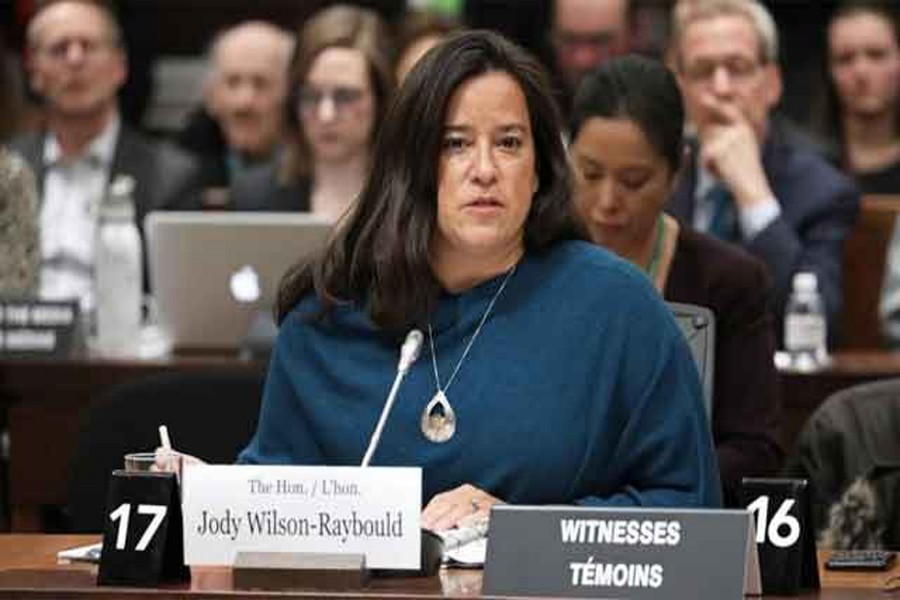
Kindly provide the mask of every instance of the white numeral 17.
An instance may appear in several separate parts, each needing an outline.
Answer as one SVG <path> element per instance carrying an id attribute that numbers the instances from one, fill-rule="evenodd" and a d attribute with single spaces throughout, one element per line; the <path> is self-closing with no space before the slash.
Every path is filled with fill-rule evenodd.
<path id="1" fill-rule="evenodd" d="M 767 531 L 770 542 L 776 547 L 785 548 L 791 546 L 800 538 L 800 525 L 798 519 L 788 513 L 795 503 L 795 499 L 787 499 L 783 502 L 767 524 L 769 508 L 769 496 L 764 495 L 759 497 L 746 507 L 748 511 L 756 514 L 756 542 L 761 543 L 765 542 Z M 785 526 L 788 530 L 787 535 L 782 535 L 780 530 Z"/>
<path id="2" fill-rule="evenodd" d="M 136 551 L 144 551 L 147 547 L 164 519 L 168 509 L 167 505 L 139 504 L 136 513 L 154 515 L 135 548 Z M 124 550 L 126 546 L 127 535 L 131 509 L 131 503 L 123 503 L 110 514 L 110 520 L 119 522 L 115 546 L 117 550 Z"/>

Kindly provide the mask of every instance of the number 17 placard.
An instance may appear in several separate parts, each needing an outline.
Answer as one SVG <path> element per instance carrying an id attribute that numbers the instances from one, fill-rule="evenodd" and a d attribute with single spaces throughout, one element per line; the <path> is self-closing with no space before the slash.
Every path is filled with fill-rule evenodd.
<path id="1" fill-rule="evenodd" d="M 184 564 L 182 530 L 183 526 L 177 482 L 174 474 L 170 473 L 115 471 L 110 481 L 107 502 L 107 514 L 98 579 L 99 585 L 151 585 L 166 581 L 183 581 L 189 579 L 189 571 Z"/>

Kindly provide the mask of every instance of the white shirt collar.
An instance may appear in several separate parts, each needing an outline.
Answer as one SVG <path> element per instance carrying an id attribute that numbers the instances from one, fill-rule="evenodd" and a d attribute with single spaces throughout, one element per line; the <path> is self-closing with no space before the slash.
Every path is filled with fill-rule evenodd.
<path id="1" fill-rule="evenodd" d="M 89 158 L 98 162 L 101 167 L 108 168 L 112 163 L 121 126 L 121 121 L 118 114 L 114 113 L 112 117 L 99 135 L 92 140 L 79 159 Z M 55 133 L 48 132 L 44 142 L 43 157 L 45 165 L 52 165 L 58 163 L 62 156 L 62 151 Z"/>
<path id="2" fill-rule="evenodd" d="M 698 164 L 697 167 L 697 176 L 695 190 L 695 198 L 705 198 L 710 189 L 721 182 L 709 171 Z"/>

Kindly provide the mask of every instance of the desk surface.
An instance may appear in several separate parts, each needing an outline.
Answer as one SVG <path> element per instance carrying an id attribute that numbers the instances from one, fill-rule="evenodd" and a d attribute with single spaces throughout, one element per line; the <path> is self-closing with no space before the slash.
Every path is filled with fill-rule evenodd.
<path id="1" fill-rule="evenodd" d="M 783 374 L 788 376 L 835 377 L 849 376 L 868 377 L 886 376 L 884 377 L 900 376 L 900 352 L 893 352 L 882 350 L 855 350 L 851 351 L 839 351 L 832 354 L 831 365 L 818 373 L 806 375 L 799 373 L 784 371 Z"/>
<path id="2" fill-rule="evenodd" d="M 56 554 L 59 550 L 97 541 L 97 536 L 71 535 L 13 534 L 0 536 L 0 598 L 121 597 L 134 598 L 188 598 L 195 599 L 232 597 L 275 598 L 373 598 L 480 598 L 482 575 L 481 570 L 442 570 L 438 577 L 375 579 L 367 589 L 348 592 L 327 592 L 312 590 L 289 592 L 250 592 L 233 588 L 230 568 L 195 569 L 192 583 L 158 588 L 98 588 L 95 583 L 96 569 L 88 565 L 56 565 Z M 820 570 L 824 589 L 794 597 L 798 600 L 883 600 L 896 596 L 880 591 L 887 577 L 900 576 L 900 566 L 895 566 L 890 572 L 877 574 L 839 573 Z"/>
<path id="3" fill-rule="evenodd" d="M 262 370 L 263 363 L 243 361 L 234 356 L 197 354 L 155 359 L 104 359 L 99 357 L 83 356 L 60 360 L 27 359 L 23 360 L 0 359 L 0 410 L 7 409 L 11 442 L 11 452 L 8 477 L 13 531 L 42 531 L 41 506 L 61 506 L 65 500 L 68 460 L 73 449 L 82 412 L 112 385 L 135 378 L 163 372 L 219 369 L 226 370 Z M 900 375 L 900 354 L 880 351 L 835 352 L 832 365 L 828 369 L 812 374 L 782 372 L 783 425 L 782 435 L 789 451 L 807 418 L 827 396 L 836 391 L 858 383 Z"/>

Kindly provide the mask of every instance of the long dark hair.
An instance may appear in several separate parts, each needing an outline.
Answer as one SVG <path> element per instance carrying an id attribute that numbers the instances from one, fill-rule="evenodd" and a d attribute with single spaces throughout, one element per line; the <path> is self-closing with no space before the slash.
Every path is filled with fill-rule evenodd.
<path id="1" fill-rule="evenodd" d="M 830 35 L 831 25 L 839 19 L 864 14 L 870 14 L 883 19 L 890 25 L 896 41 L 900 44 L 900 20 L 896 9 L 888 0 L 844 0 L 832 15 L 825 33 L 826 39 L 826 54 L 820 74 L 820 84 L 824 90 L 825 94 L 817 94 L 812 109 L 812 124 L 816 134 L 821 137 L 824 142 L 834 144 L 830 149 L 842 163 L 847 158 L 843 155 L 845 142 L 841 114 L 841 105 L 831 73 L 830 46 Z M 900 113 L 895 126 L 895 134 L 900 136 Z"/>
<path id="2" fill-rule="evenodd" d="M 678 172 L 683 154 L 683 138 L 684 106 L 675 77 L 661 62 L 635 55 L 607 60 L 583 78 L 576 93 L 570 125 L 571 136 L 575 139 L 584 123 L 592 117 L 613 118 L 622 118 L 635 122 L 656 152 L 666 160 L 673 175 Z"/>
<path id="3" fill-rule="evenodd" d="M 276 312 L 280 322 L 307 293 L 316 292 L 326 313 L 338 303 L 353 302 L 363 308 L 380 328 L 393 335 L 425 323 L 439 296 L 440 286 L 429 264 L 429 249 L 436 225 L 437 171 L 447 106 L 455 90 L 467 80 L 490 71 L 506 72 L 519 84 L 526 99 L 535 147 L 538 185 L 524 229 L 524 248 L 537 251 L 560 239 L 583 238 L 571 202 L 572 177 L 563 143 L 558 109 L 549 93 L 548 79 L 540 64 L 522 49 L 497 34 L 485 31 L 452 33 L 445 41 L 429 51 L 414 67 L 390 105 L 376 141 L 371 171 L 356 205 L 323 253 L 308 263 L 295 266 L 282 281 Z"/>

